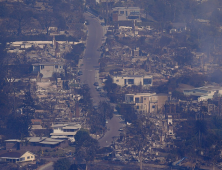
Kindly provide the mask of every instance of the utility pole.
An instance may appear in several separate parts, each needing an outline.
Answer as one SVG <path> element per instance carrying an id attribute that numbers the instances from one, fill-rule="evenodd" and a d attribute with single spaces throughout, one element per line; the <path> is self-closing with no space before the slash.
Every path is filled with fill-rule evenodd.
<path id="1" fill-rule="evenodd" d="M 108 16 L 108 0 L 106 0 L 106 24 L 107 26 Z"/>

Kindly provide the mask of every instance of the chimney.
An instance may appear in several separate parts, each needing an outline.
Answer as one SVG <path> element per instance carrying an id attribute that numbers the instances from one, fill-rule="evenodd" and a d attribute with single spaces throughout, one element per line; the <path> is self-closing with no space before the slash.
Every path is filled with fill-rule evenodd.
<path id="1" fill-rule="evenodd" d="M 78 119 L 79 115 L 79 105 L 78 101 L 76 101 L 75 106 L 75 117 L 77 117 Z"/>
<path id="2" fill-rule="evenodd" d="M 54 34 L 52 43 L 54 50 L 56 47 L 56 43 L 55 36 Z"/>

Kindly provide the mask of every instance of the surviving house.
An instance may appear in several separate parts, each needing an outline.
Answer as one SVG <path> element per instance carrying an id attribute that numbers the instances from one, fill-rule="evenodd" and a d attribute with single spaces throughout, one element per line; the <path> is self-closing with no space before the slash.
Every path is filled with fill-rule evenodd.
<path id="1" fill-rule="evenodd" d="M 35 151 L 49 149 L 60 147 L 64 147 L 68 146 L 68 142 L 67 138 L 58 139 L 54 138 L 42 137 L 28 137 L 23 140 L 13 139 L 5 140 L 6 146 L 6 150 L 9 151 L 18 151 L 16 150 L 25 151 Z"/>
<path id="2" fill-rule="evenodd" d="M 135 104 L 135 109 L 139 112 L 146 113 L 144 114 L 151 113 L 156 113 L 161 110 L 164 106 L 165 103 L 168 99 L 168 95 L 166 94 L 147 93 L 138 93 L 136 94 L 126 94 L 125 97 L 125 103 L 130 104 Z"/>
<path id="3" fill-rule="evenodd" d="M 35 154 L 32 153 L 28 151 L 16 151 L 10 152 L 4 151 L 4 153 L 0 153 L 0 162 L 13 162 L 11 163 L 23 162 L 34 161 L 35 159 Z"/>
<path id="4" fill-rule="evenodd" d="M 113 21 L 119 21 L 134 20 L 140 20 L 140 8 L 138 7 L 117 7 L 113 8 L 113 12 L 112 15 Z"/>
<path id="5" fill-rule="evenodd" d="M 138 85 L 136 86 L 142 85 L 143 87 L 147 87 L 152 86 L 153 82 L 153 76 L 151 75 L 141 76 L 135 75 L 131 75 L 133 76 L 114 76 L 113 79 L 113 83 L 115 83 L 120 86 L 127 86 Z"/>
<path id="6" fill-rule="evenodd" d="M 53 130 L 53 133 L 50 133 L 52 139 L 53 138 L 67 138 L 72 142 L 76 141 L 75 140 L 74 136 L 75 136 L 78 130 L 80 130 L 81 126 L 80 124 L 66 123 L 62 124 L 54 124 L 51 126 Z"/>
<path id="7" fill-rule="evenodd" d="M 48 62 L 44 63 L 40 63 L 32 64 L 33 68 L 33 73 L 38 73 L 38 72 L 42 74 L 43 77 L 41 78 L 49 78 L 53 76 L 53 73 L 64 73 L 65 69 L 64 68 L 64 63 Z"/>

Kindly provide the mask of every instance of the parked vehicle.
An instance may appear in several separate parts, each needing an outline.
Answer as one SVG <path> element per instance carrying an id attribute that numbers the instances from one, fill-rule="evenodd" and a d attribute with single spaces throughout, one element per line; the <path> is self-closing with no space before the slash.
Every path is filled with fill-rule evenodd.
<path id="1" fill-rule="evenodd" d="M 94 86 L 99 86 L 99 84 L 100 83 L 96 82 L 95 81 Z"/>
<path id="2" fill-rule="evenodd" d="M 101 87 L 97 86 L 96 89 L 97 91 L 101 91 Z"/>

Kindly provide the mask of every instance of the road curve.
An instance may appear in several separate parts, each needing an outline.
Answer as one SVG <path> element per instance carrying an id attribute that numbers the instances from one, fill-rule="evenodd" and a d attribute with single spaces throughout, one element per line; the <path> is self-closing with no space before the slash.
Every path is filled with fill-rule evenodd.
<path id="1" fill-rule="evenodd" d="M 116 115 L 114 115 L 112 119 L 108 121 L 107 128 L 108 129 L 106 133 L 105 133 L 103 137 L 98 140 L 100 145 L 100 147 L 107 147 L 111 145 L 113 141 L 113 137 L 119 136 L 120 132 L 119 129 L 123 127 L 122 121 L 120 117 Z"/>

